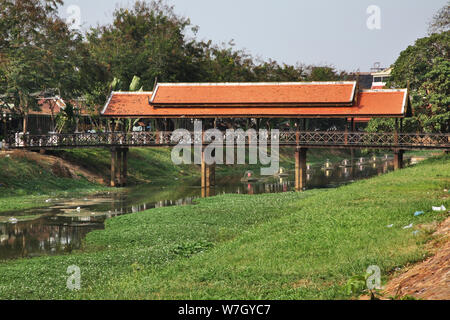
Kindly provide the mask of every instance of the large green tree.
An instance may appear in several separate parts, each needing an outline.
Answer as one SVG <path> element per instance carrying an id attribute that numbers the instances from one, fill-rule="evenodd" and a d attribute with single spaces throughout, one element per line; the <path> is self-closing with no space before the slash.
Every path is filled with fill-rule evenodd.
<path id="1" fill-rule="evenodd" d="M 72 99 L 80 94 L 87 85 L 92 77 L 93 64 L 89 58 L 89 53 L 80 34 L 70 29 L 66 23 L 57 14 L 58 6 L 62 4 L 62 0 L 0 0 L 0 63 L 0 87 L 2 106 L 7 105 L 24 118 L 23 131 L 27 132 L 27 120 L 29 112 L 33 110 L 39 110 L 38 98 L 46 93 L 59 95 L 66 100 Z"/>
<path id="2" fill-rule="evenodd" d="M 114 13 L 114 21 L 110 24 L 91 29 L 87 36 L 90 46 L 90 50 L 97 59 L 106 65 L 110 73 L 110 81 L 114 77 L 121 79 L 124 85 L 121 89 L 125 90 L 135 75 L 139 77 L 145 90 L 152 90 L 156 78 L 160 81 L 198 80 L 194 77 L 199 73 L 194 60 L 198 48 L 193 47 L 185 36 L 186 29 L 190 26 L 189 20 L 175 15 L 172 7 L 168 6 L 162 1 L 155 1 L 148 3 L 141 1 L 137 1 L 132 9 L 119 8 Z"/>
<path id="3" fill-rule="evenodd" d="M 411 95 L 413 111 L 413 117 L 405 120 L 405 130 L 409 131 L 426 132 L 450 132 L 450 109 L 449 111 L 450 101 L 450 31 L 447 31 L 417 40 L 414 45 L 410 46 L 402 52 L 397 60 L 394 64 L 392 74 L 388 86 L 395 88 L 406 88 L 409 84 L 411 91 Z M 372 120 L 369 124 L 368 129 L 372 131 L 383 131 L 392 130 L 394 125 L 392 120 Z"/>

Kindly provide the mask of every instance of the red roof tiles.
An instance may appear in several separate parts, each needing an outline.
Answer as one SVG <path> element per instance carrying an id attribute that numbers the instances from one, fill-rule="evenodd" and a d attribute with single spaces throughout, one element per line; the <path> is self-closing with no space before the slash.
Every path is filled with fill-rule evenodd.
<path id="1" fill-rule="evenodd" d="M 260 105 L 315 104 L 344 104 L 351 105 L 353 99 L 356 86 L 356 82 L 298 82 L 296 83 L 202 83 L 191 84 L 187 83 L 175 84 L 158 84 L 150 100 L 151 104 L 157 106 L 206 105 L 212 106 L 235 105 L 250 105 L 255 104 Z"/>
<path id="2" fill-rule="evenodd" d="M 57 114 L 66 106 L 64 102 L 61 98 L 57 97 L 53 97 L 51 98 L 41 98 L 38 102 L 39 108 L 40 106 L 40 111 L 30 111 L 29 114 L 32 115 L 52 115 L 52 111 L 54 116 L 55 115 Z"/>
<path id="3" fill-rule="evenodd" d="M 164 91 L 164 95 L 159 96 L 151 92 L 113 92 L 102 113 L 103 115 L 113 117 L 181 118 L 244 117 L 278 117 L 282 118 L 311 117 L 398 117 L 405 116 L 408 101 L 406 89 L 398 90 L 365 90 L 358 93 L 356 98 L 348 99 L 350 104 L 339 104 L 335 101 L 326 102 L 331 96 L 340 97 L 340 103 L 344 102 L 344 96 L 350 94 L 347 85 L 336 87 L 336 84 L 329 84 L 332 95 L 325 94 L 327 86 L 320 83 L 317 87 L 313 84 L 308 84 L 300 88 L 292 88 L 290 84 L 265 84 L 261 85 L 252 85 L 250 90 L 247 86 L 229 85 L 224 89 L 221 85 L 199 86 L 203 88 L 198 91 L 186 85 L 170 86 L 170 91 L 173 96 L 166 96 L 169 91 Z M 232 89 L 239 91 L 230 98 L 225 98 L 223 102 L 217 97 L 213 96 L 212 92 L 218 93 L 221 98 L 224 92 L 232 93 Z M 303 94 L 307 91 L 314 92 L 319 87 L 325 98 L 314 94 L 311 98 Z M 157 104 L 151 101 L 177 101 L 172 104 Z M 282 96 L 271 97 L 268 93 L 275 94 L 282 91 Z M 195 92 L 195 98 L 185 95 L 189 92 Z M 295 97 L 295 93 L 303 93 L 299 99 Z M 177 96 L 177 87 L 183 99 Z M 200 91 L 204 93 L 205 97 L 199 96 Z M 238 95 L 242 97 L 243 101 L 237 100 Z M 341 92 L 337 92 L 338 87 Z"/>

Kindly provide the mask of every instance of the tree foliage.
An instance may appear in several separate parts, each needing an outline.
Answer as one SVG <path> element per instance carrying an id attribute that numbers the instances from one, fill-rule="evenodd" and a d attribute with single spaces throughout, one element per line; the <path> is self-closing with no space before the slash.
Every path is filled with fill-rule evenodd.
<path id="1" fill-rule="evenodd" d="M 449 132 L 450 110 L 449 112 L 450 99 L 449 95 L 450 89 L 450 31 L 447 31 L 417 40 L 414 45 L 410 46 L 402 52 L 393 66 L 393 70 L 391 76 L 388 86 L 395 88 L 404 88 L 410 85 L 413 111 L 413 117 L 405 121 L 405 130 L 410 131 L 439 132 Z M 393 129 L 393 121 L 383 120 L 372 120 L 369 125 L 368 129 L 381 131 L 386 130 Z"/>
<path id="2" fill-rule="evenodd" d="M 26 121 L 28 113 L 32 110 L 39 110 L 38 97 L 48 93 L 61 96 L 64 100 L 69 100 L 80 95 L 89 88 L 97 74 L 98 64 L 92 59 L 80 33 L 69 29 L 67 25 L 57 14 L 58 6 L 62 4 L 62 0 L 0 0 L 0 7 L 0 79 L 1 99 L 4 105 L 12 107 L 13 111 L 24 117 L 24 131 L 26 131 Z"/>
<path id="3" fill-rule="evenodd" d="M 450 31 L 450 1 L 448 1 L 446 5 L 439 10 L 433 17 L 432 21 L 430 23 L 429 28 L 429 32 L 430 34 L 443 32 L 448 31 Z"/>

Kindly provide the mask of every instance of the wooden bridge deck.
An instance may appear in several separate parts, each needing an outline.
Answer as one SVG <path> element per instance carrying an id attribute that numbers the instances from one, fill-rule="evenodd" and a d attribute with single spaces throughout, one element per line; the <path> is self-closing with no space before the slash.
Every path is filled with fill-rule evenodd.
<path id="1" fill-rule="evenodd" d="M 278 140 L 280 146 L 294 146 L 312 148 L 366 148 L 389 149 L 441 149 L 450 150 L 450 134 L 406 133 L 379 133 L 326 131 L 328 132 L 308 131 L 282 131 L 278 133 L 272 132 L 271 136 L 256 133 L 250 137 L 242 132 L 235 137 L 238 143 L 247 145 L 257 141 L 266 140 L 269 144 Z M 6 140 L 9 149 L 55 149 L 101 147 L 168 147 L 177 145 L 179 140 L 174 138 L 174 132 L 139 132 L 125 133 L 121 132 L 105 133 L 86 133 L 64 134 L 30 135 L 15 134 Z M 197 132 L 185 132 L 184 144 L 208 144 L 211 139 L 211 132 L 205 131 L 204 135 Z M 222 139 L 233 138 L 230 132 L 222 132 Z"/>

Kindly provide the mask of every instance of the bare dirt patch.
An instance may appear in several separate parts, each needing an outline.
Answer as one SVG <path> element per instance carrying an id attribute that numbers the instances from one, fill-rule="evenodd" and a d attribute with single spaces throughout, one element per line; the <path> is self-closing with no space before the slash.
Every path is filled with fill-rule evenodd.
<path id="1" fill-rule="evenodd" d="M 437 231 L 433 234 L 434 239 L 429 245 L 429 249 L 434 255 L 426 260 L 407 268 L 407 271 L 391 279 L 385 288 L 384 293 L 385 296 L 401 297 L 410 296 L 420 299 L 431 300 L 450 300 L 450 217 L 449 217 L 437 227 Z"/>

